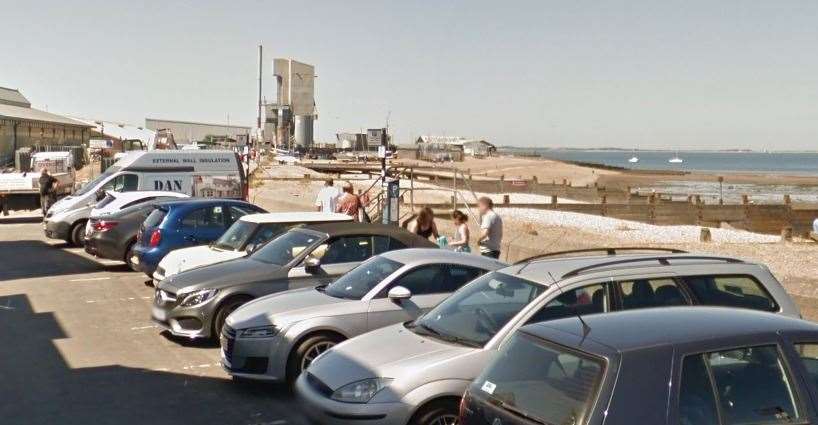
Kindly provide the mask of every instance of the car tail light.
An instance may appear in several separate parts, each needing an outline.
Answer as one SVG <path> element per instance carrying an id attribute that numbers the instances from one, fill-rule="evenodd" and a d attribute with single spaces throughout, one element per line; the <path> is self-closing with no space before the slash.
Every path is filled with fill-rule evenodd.
<path id="1" fill-rule="evenodd" d="M 161 233 L 160 229 L 156 229 L 151 233 L 150 237 L 149 244 L 151 247 L 155 247 L 159 245 L 161 241 Z"/>
<path id="2" fill-rule="evenodd" d="M 119 223 L 115 221 L 111 221 L 102 220 L 96 221 L 92 223 L 92 227 L 94 231 L 99 232 L 104 232 L 109 230 L 115 227 Z"/>

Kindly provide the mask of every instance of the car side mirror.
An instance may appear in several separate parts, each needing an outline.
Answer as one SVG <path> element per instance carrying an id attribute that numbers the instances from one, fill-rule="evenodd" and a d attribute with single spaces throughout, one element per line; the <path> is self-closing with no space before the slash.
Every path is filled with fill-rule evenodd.
<path id="1" fill-rule="evenodd" d="M 101 190 L 100 190 L 96 192 L 96 201 L 100 201 L 105 198 L 106 194 L 105 191 Z"/>
<path id="2" fill-rule="evenodd" d="M 253 253 L 256 249 L 257 245 L 251 243 L 246 246 L 246 253 L 249 254 Z"/>
<path id="3" fill-rule="evenodd" d="M 401 302 L 399 301 L 410 299 L 412 295 L 411 291 L 405 287 L 401 286 L 395 286 L 388 291 L 387 297 L 391 300 L 395 302 Z"/>
<path id="4" fill-rule="evenodd" d="M 320 269 L 321 263 L 320 259 L 311 256 L 306 258 L 304 262 L 305 271 L 308 273 L 313 274 L 317 273 Z"/>

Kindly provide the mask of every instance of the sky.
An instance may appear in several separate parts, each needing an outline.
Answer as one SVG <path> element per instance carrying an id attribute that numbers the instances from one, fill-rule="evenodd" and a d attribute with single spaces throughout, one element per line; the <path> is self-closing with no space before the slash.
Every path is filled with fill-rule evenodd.
<path id="1" fill-rule="evenodd" d="M 317 136 L 320 141 L 333 141 L 335 132 L 384 127 L 387 119 L 395 141 L 406 144 L 422 134 L 483 138 L 499 145 L 554 147 L 817 149 L 818 141 L 818 1 L 688 1 L 568 1 L 446 1 L 228 1 L 0 0 L 0 86 L 19 88 L 36 107 L 63 114 L 144 125 L 145 117 L 253 125 L 256 112 L 257 45 L 264 45 L 264 96 L 272 101 L 275 97 L 271 58 L 288 57 L 316 66 Z"/>

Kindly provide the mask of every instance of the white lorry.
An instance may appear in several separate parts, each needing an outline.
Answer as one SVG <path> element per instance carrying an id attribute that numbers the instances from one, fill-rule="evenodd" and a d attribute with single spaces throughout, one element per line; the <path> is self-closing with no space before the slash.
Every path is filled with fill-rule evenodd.
<path id="1" fill-rule="evenodd" d="M 0 202 L 5 215 L 9 209 L 35 209 L 39 207 L 39 178 L 43 169 L 47 169 L 52 176 L 57 179 L 58 183 L 56 197 L 61 197 L 73 193 L 76 174 L 71 152 L 65 151 L 56 152 L 40 152 L 33 154 L 31 158 L 30 171 L 20 172 L 0 173 Z"/>

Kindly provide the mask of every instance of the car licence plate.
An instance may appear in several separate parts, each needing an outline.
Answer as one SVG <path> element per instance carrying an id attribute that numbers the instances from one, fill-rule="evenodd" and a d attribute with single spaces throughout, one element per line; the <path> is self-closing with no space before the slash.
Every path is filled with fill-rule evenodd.
<path id="1" fill-rule="evenodd" d="M 167 314 L 165 310 L 158 307 L 153 307 L 152 312 L 153 318 L 163 322 L 167 320 Z"/>

